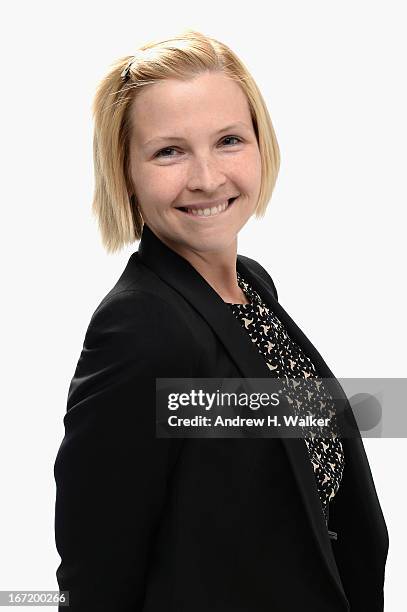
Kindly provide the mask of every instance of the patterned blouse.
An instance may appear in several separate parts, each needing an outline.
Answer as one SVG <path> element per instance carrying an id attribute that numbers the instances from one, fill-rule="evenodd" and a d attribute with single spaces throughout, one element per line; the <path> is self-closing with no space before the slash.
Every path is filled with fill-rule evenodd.
<path id="1" fill-rule="evenodd" d="M 287 399 L 293 406 L 293 411 L 298 414 L 294 407 L 296 401 L 298 406 L 308 407 L 312 415 L 311 395 L 313 403 L 320 402 L 321 412 L 318 416 L 331 417 L 330 426 L 333 436 L 328 438 L 320 438 L 313 435 L 304 437 L 314 474 L 326 524 L 328 524 L 329 510 L 329 502 L 338 491 L 343 474 L 344 464 L 344 453 L 334 420 L 335 409 L 332 397 L 326 390 L 313 364 L 297 343 L 291 339 L 282 323 L 266 304 L 262 300 L 258 293 L 237 273 L 238 284 L 250 302 L 249 304 L 240 304 L 226 303 L 245 329 L 270 368 L 281 379 L 281 383 L 288 393 Z M 295 402 L 289 396 L 290 391 L 284 383 L 285 375 L 295 380 Z M 300 379 L 307 380 L 306 389 L 301 389 Z M 310 392 L 310 381 L 315 383 L 314 393 Z"/>

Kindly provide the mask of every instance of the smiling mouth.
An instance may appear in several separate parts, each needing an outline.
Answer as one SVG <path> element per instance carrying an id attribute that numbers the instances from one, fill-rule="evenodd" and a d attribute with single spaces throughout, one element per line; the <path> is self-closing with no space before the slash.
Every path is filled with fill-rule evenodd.
<path id="1" fill-rule="evenodd" d="M 192 208 L 188 209 L 189 208 L 181 207 L 176 209 L 194 218 L 208 218 L 220 215 L 226 212 L 232 206 L 234 202 L 239 196 L 236 197 L 227 200 L 227 205 L 220 205 L 217 207 L 196 209 Z"/>

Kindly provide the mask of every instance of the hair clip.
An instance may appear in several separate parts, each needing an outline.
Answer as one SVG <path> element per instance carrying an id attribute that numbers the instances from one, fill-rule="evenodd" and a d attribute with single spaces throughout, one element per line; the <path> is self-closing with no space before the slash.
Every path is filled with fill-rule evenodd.
<path id="1" fill-rule="evenodd" d="M 135 58 L 134 59 L 134 55 L 127 63 L 125 67 L 120 74 L 121 78 L 125 80 L 127 78 L 130 71 L 131 64 L 132 64 Z"/>

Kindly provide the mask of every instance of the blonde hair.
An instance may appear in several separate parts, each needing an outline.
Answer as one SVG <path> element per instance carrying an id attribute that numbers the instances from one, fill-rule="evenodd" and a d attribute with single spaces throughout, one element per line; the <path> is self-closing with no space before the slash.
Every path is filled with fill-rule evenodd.
<path id="1" fill-rule="evenodd" d="M 159 41 L 152 41 L 139 48 L 134 56 L 127 56 L 116 61 L 97 87 L 93 105 L 94 129 L 93 147 L 95 186 L 92 209 L 97 218 L 103 245 L 108 252 L 114 252 L 141 238 L 143 221 L 133 194 L 134 189 L 129 170 L 129 145 L 131 133 L 130 107 L 138 92 L 149 85 L 168 78 L 186 80 L 207 71 L 221 72 L 238 83 L 246 95 L 260 152 L 262 172 L 260 193 L 255 211 L 256 218 L 263 217 L 275 185 L 280 165 L 280 153 L 274 129 L 264 100 L 253 78 L 237 55 L 223 43 L 193 30 L 186 30 L 173 38 Z"/>

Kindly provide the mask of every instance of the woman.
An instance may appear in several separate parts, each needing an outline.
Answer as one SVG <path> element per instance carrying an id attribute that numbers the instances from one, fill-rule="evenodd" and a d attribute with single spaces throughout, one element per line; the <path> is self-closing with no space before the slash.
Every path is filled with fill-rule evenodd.
<path id="1" fill-rule="evenodd" d="M 205 439 L 159 438 L 155 436 L 155 378 L 200 378 L 333 377 L 325 361 L 281 306 L 271 277 L 257 261 L 237 254 L 237 234 L 252 215 L 263 217 L 279 170 L 279 151 L 271 120 L 260 92 L 244 65 L 226 45 L 190 30 L 177 38 L 143 46 L 133 57 L 120 60 L 101 83 L 94 104 L 95 209 L 105 247 L 112 252 L 137 239 L 141 241 L 120 278 L 94 311 L 69 391 L 64 438 L 54 465 L 57 488 L 55 524 L 57 546 L 62 561 L 56 573 L 60 589 L 69 592 L 71 610 L 210 612 L 376 611 L 383 610 L 383 580 L 388 547 L 388 534 L 360 436 L 328 439 Z"/>

